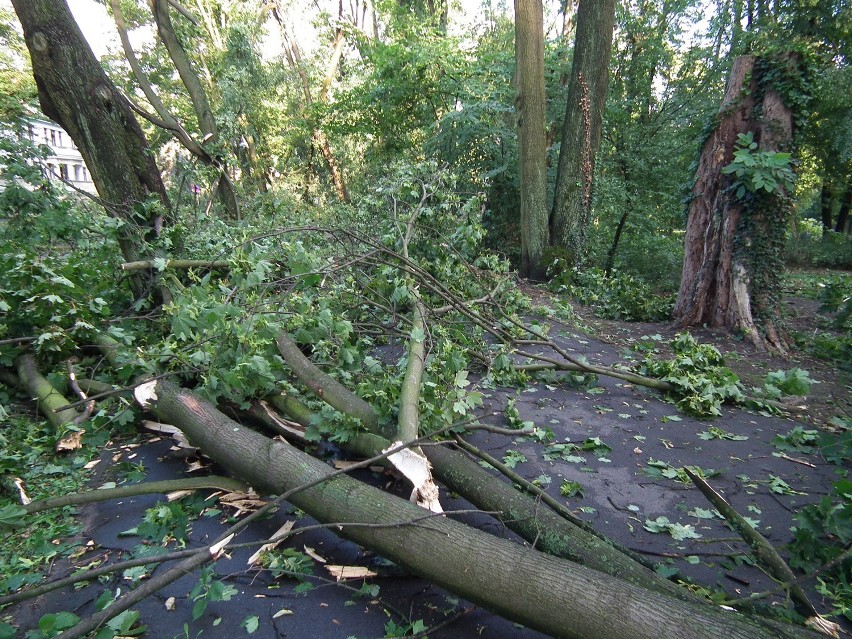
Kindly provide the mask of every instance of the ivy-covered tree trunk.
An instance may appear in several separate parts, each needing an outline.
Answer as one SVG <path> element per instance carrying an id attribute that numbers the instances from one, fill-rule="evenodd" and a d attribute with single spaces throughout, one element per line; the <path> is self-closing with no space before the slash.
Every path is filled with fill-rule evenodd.
<path id="1" fill-rule="evenodd" d="M 786 352 L 788 344 L 778 325 L 778 303 L 789 202 L 782 184 L 771 190 L 758 188 L 754 191 L 737 186 L 757 175 L 734 176 L 723 173 L 723 169 L 733 162 L 739 134 L 752 134 L 756 152 L 770 154 L 789 145 L 792 137 L 793 115 L 772 82 L 794 73 L 794 59 L 773 63 L 751 56 L 736 58 L 731 70 L 717 124 L 703 144 L 688 212 L 682 280 L 673 316 L 680 327 L 707 325 L 743 332 L 756 346 Z"/>
<path id="2" fill-rule="evenodd" d="M 82 34 L 64 0 L 14 0 L 13 5 L 22 26 L 32 65 L 42 111 L 66 130 L 80 150 L 102 202 L 110 214 L 126 222 L 119 243 L 125 261 L 137 261 L 143 257 L 143 238 L 158 233 L 163 209 L 149 206 L 152 199 L 167 209 L 169 204 L 165 189 L 144 135 L 127 101 L 107 77 Z M 134 293 L 140 295 L 145 291 L 140 275 L 133 280 Z"/>
<path id="3" fill-rule="evenodd" d="M 550 241 L 552 245 L 566 249 L 575 265 L 581 263 L 584 255 L 586 230 L 591 209 L 595 157 L 599 147 L 602 133 L 603 113 L 607 94 L 609 62 L 613 35 L 615 8 L 615 0 L 580 0 L 577 15 L 577 26 L 571 77 L 569 84 L 567 104 L 562 132 L 561 144 L 553 206 L 550 217 Z"/>
<path id="4" fill-rule="evenodd" d="M 544 69 L 544 41 L 542 0 L 515 0 L 515 49 L 516 69 L 515 73 L 516 91 L 515 106 L 519 146 L 520 176 L 520 199 L 522 274 L 535 279 L 543 279 L 546 274 L 543 253 L 548 244 L 548 217 L 546 206 L 547 172 L 546 165 L 546 115 Z"/>

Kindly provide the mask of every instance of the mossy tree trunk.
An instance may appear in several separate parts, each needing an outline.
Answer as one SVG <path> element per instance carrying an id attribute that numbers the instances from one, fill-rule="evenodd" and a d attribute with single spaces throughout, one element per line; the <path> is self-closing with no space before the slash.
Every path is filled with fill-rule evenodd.
<path id="1" fill-rule="evenodd" d="M 151 0 L 151 8 L 157 27 L 158 35 L 165 46 L 183 84 L 186 89 L 196 115 L 203 138 L 202 143 L 214 148 L 220 140 L 218 126 L 206 92 L 191 62 L 172 25 L 169 8 L 169 2 L 165 0 Z M 211 156 L 220 173 L 216 188 L 217 196 L 230 217 L 234 219 L 240 219 L 239 204 L 234 186 L 227 172 L 227 164 L 222 154 L 213 152 Z"/>

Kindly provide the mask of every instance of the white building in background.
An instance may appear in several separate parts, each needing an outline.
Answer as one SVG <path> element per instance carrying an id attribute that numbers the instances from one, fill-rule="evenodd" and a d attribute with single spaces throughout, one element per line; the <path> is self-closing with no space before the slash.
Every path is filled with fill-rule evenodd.
<path id="1" fill-rule="evenodd" d="M 57 124 L 52 121 L 32 118 L 27 120 L 28 126 L 28 136 L 31 142 L 37 145 L 47 145 L 53 153 L 45 160 L 48 169 L 52 175 L 65 181 L 77 188 L 92 193 L 96 191 L 88 170 L 78 149 L 69 135 Z"/>

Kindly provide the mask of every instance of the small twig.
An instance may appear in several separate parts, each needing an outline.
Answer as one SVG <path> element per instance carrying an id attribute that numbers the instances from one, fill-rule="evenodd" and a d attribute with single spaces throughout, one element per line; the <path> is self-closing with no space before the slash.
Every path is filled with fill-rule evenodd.
<path id="1" fill-rule="evenodd" d="M 471 613 L 477 609 L 474 605 L 473 607 L 463 609 L 443 620 L 443 621 L 428 628 L 419 633 L 410 636 L 410 639 L 423 639 L 439 631 L 446 627 L 455 623 L 465 616 Z"/>
<path id="2" fill-rule="evenodd" d="M 215 476 L 206 476 L 152 482 L 148 482 L 106 489 L 99 489 L 75 493 L 48 498 L 32 502 L 22 507 L 30 514 L 71 505 L 77 505 L 149 494 L 164 493 L 180 490 L 212 489 L 233 492 L 246 492 L 250 488 L 245 484 L 237 480 L 225 477 Z"/>
<path id="3" fill-rule="evenodd" d="M 29 337 L 20 337 L 4 339 L 0 340 L 0 346 L 5 345 L 34 342 L 39 338 L 33 337 L 27 336 Z"/>
<path id="4" fill-rule="evenodd" d="M 791 457 L 784 453 L 779 453 L 778 455 L 779 457 L 798 464 L 804 465 L 811 468 L 816 468 L 816 465 L 813 464 L 804 460 L 801 460 Z"/>
<path id="5" fill-rule="evenodd" d="M 847 548 L 843 553 L 829 562 L 812 572 L 796 579 L 794 582 L 800 585 L 826 572 L 843 563 L 852 557 L 852 548 Z M 738 599 L 725 601 L 726 605 L 737 608 L 736 607 L 749 604 L 750 602 L 768 597 L 783 592 L 787 590 L 787 584 L 782 584 L 775 588 L 770 590 L 758 593 L 753 593 L 746 597 Z"/>
<path id="6" fill-rule="evenodd" d="M 96 404 L 94 400 L 88 397 L 81 389 L 78 383 L 72 362 L 69 360 L 66 362 L 68 371 L 69 383 L 70 389 L 81 398 L 81 400 L 86 402 L 84 411 L 75 418 L 72 423 L 76 426 L 89 419 L 93 413 Z"/>

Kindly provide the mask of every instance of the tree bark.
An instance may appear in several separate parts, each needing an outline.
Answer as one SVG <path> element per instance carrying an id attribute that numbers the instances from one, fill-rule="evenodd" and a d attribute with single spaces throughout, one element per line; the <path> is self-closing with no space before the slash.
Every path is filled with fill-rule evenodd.
<path id="1" fill-rule="evenodd" d="M 571 637 L 589 639 L 619 637 L 662 639 L 670 637 L 753 639 L 817 636 L 797 628 L 778 626 L 703 603 L 683 601 L 631 585 L 627 582 L 498 538 L 445 517 L 432 517 L 418 525 L 417 521 L 429 512 L 342 474 L 292 495 L 289 501 L 322 522 L 341 524 L 339 534 L 380 554 L 468 600 L 522 624 L 557 637 Z M 283 442 L 271 440 L 228 419 L 205 400 L 163 379 L 140 386 L 135 395 L 141 406 L 164 420 L 179 426 L 192 441 L 216 461 L 261 490 L 279 493 L 328 477 L 333 471 L 325 464 Z"/>
<path id="2" fill-rule="evenodd" d="M 847 229 L 850 209 L 852 206 L 852 184 L 848 183 L 838 214 L 836 225 L 834 230 L 839 233 L 850 233 L 852 229 L 848 228 Z"/>
<path id="3" fill-rule="evenodd" d="M 547 175 L 546 162 L 546 109 L 544 72 L 544 41 L 542 0 L 515 0 L 515 53 L 516 67 L 515 74 L 516 92 L 515 107 L 519 146 L 520 184 L 521 274 L 541 281 L 545 276 L 544 251 L 548 244 L 548 226 L 546 204 Z"/>
<path id="4" fill-rule="evenodd" d="M 820 207 L 823 235 L 825 235 L 832 230 L 832 216 L 833 200 L 829 180 L 824 180 L 821 188 L 820 197 Z"/>
<path id="5" fill-rule="evenodd" d="M 591 210 L 595 158 L 600 144 L 608 81 L 608 71 L 614 24 L 615 0 L 580 0 L 577 15 L 577 28 L 571 77 L 568 89 L 568 97 L 563 127 L 553 206 L 550 216 L 550 241 L 552 245 L 565 248 L 576 266 L 584 261 L 586 230 Z"/>
<path id="6" fill-rule="evenodd" d="M 754 56 L 743 56 L 735 60 L 731 70 L 719 116 L 719 124 L 704 143 L 692 190 L 693 198 L 690 203 L 685 240 L 685 256 L 680 289 L 673 315 L 680 326 L 697 325 L 705 321 L 712 326 L 723 326 L 731 303 L 732 263 L 733 242 L 741 211 L 740 203 L 725 196 L 725 191 L 731 180 L 721 175 L 722 168 L 731 163 L 738 134 L 746 132 L 751 111 L 754 107 L 754 80 L 752 76 L 755 60 Z"/>
<path id="7" fill-rule="evenodd" d="M 173 28 L 169 12 L 169 2 L 165 0 L 150 0 L 152 12 L 154 16 L 158 33 L 169 54 L 188 93 L 202 133 L 204 143 L 216 144 L 219 136 L 217 124 L 205 90 Z M 224 159 L 211 154 L 220 171 L 216 187 L 217 195 L 231 218 L 240 219 L 239 205 L 234 187 L 228 175 Z"/>
<path id="8" fill-rule="evenodd" d="M 107 77 L 75 22 L 64 0 L 14 0 L 13 5 L 23 28 L 24 36 L 30 55 L 42 111 L 66 130 L 80 151 L 104 206 L 110 214 L 125 221 L 128 225 L 120 231 L 119 244 L 125 261 L 136 261 L 143 257 L 142 242 L 158 234 L 162 221 L 161 212 L 145 206 L 152 196 L 165 209 L 169 209 L 169 201 L 157 167 L 141 129 L 128 102 Z M 134 295 L 141 296 L 146 292 L 145 279 L 140 275 L 131 279 Z"/>
<path id="9" fill-rule="evenodd" d="M 36 402 L 39 410 L 53 427 L 57 430 L 65 424 L 73 422 L 78 416 L 77 411 L 71 407 L 63 395 L 45 378 L 41 375 L 35 357 L 31 354 L 27 353 L 20 356 L 16 362 L 19 383 Z"/>
<path id="10" fill-rule="evenodd" d="M 759 104 L 754 101 L 759 89 L 757 59 L 753 56 L 742 56 L 733 62 L 717 127 L 708 137 L 702 149 L 688 213 L 683 274 L 673 316 L 678 327 L 706 325 L 742 332 L 758 347 L 786 352 L 787 342 L 773 322 L 775 310 L 771 297 L 772 291 L 778 287 L 781 273 L 760 263 L 766 256 L 752 256 L 750 247 L 759 243 L 765 246 L 773 243 L 776 250 L 783 250 L 784 224 L 753 203 L 746 209 L 744 202 L 729 188 L 734 178 L 721 173 L 722 168 L 731 163 L 738 135 L 752 131 L 761 151 L 776 151 L 788 144 L 792 136 L 792 114 L 776 91 L 764 88 Z M 754 118 L 754 112 L 759 110 L 760 118 Z M 759 275 L 760 285 L 754 282 Z"/>

